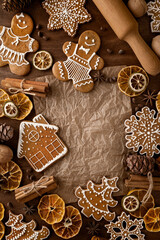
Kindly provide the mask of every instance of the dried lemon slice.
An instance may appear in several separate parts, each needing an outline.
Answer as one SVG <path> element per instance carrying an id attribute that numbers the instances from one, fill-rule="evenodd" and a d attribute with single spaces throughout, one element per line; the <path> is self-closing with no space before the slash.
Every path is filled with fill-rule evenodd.
<path id="1" fill-rule="evenodd" d="M 52 57 L 50 53 L 46 51 L 39 51 L 34 55 L 33 60 L 33 64 L 36 69 L 41 70 L 45 70 L 49 69 L 52 65 L 53 61 Z"/>
<path id="2" fill-rule="evenodd" d="M 46 221 L 48 224 L 52 224 L 60 222 L 63 218 L 65 211 L 65 204 L 62 198 L 60 198 L 57 194 L 53 194 L 51 195 L 46 195 L 42 197 L 39 203 L 38 208 L 38 212 L 42 220 Z"/>
<path id="3" fill-rule="evenodd" d="M 156 105 L 157 110 L 160 114 L 160 91 L 157 96 Z"/>
<path id="4" fill-rule="evenodd" d="M 18 94 L 11 95 L 10 98 L 13 103 L 17 106 L 19 114 L 18 112 L 18 115 L 13 119 L 22 120 L 27 117 L 30 113 L 33 107 L 33 105 L 31 101 L 26 95 L 22 93 L 18 93 Z"/>
<path id="5" fill-rule="evenodd" d="M 117 80 L 120 91 L 124 93 L 126 95 L 130 97 L 134 97 L 139 95 L 145 91 L 147 87 L 149 82 L 149 78 L 147 74 L 143 69 L 138 66 L 128 66 L 130 67 L 126 67 L 121 70 L 118 75 L 118 79 Z"/>
<path id="6" fill-rule="evenodd" d="M 69 239 L 75 236 L 79 233 L 80 230 L 82 225 L 82 220 L 81 215 L 78 209 L 77 209 L 72 206 L 67 206 L 65 210 L 65 214 L 63 220 L 61 222 L 53 224 L 52 227 L 56 235 L 64 239 Z"/>
<path id="7" fill-rule="evenodd" d="M 9 101 L 5 103 L 4 106 L 3 110 L 5 115 L 6 116 L 10 118 L 15 118 L 18 114 L 18 108 L 17 107 L 13 102 Z"/>
<path id="8" fill-rule="evenodd" d="M 150 197 L 147 201 L 146 203 L 142 203 L 142 201 L 147 192 L 147 190 L 143 189 L 135 189 L 133 190 L 132 190 L 126 195 L 131 196 L 135 196 L 139 201 L 139 208 L 136 210 L 132 212 L 130 212 L 131 215 L 137 218 L 143 218 L 144 216 L 150 208 L 153 208 L 155 204 L 154 199 L 152 195 Z"/>
<path id="9" fill-rule="evenodd" d="M 137 197 L 130 195 L 132 196 L 124 196 L 122 199 L 122 206 L 124 209 L 125 210 L 129 212 L 133 212 L 137 210 L 139 207 L 139 199 L 138 201 Z"/>

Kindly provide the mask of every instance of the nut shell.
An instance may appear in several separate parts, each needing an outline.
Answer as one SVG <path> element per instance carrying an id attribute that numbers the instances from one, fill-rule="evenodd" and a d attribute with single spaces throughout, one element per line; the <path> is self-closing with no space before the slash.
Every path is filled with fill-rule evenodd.
<path id="1" fill-rule="evenodd" d="M 152 48 L 156 54 L 160 57 L 160 35 L 157 36 L 152 39 Z"/>
<path id="2" fill-rule="evenodd" d="M 128 3 L 128 7 L 133 14 L 134 16 L 138 18 L 144 16 L 147 11 L 147 4 L 145 0 L 129 0 Z"/>
<path id="3" fill-rule="evenodd" d="M 11 159 L 13 158 L 13 152 L 8 146 L 0 144 L 0 164 L 3 164 L 8 162 L 12 160 Z"/>

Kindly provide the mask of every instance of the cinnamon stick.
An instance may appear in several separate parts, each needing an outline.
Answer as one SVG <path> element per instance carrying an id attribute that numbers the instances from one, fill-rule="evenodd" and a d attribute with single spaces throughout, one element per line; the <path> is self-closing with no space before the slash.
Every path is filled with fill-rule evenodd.
<path id="1" fill-rule="evenodd" d="M 56 182 L 55 181 L 53 176 L 49 177 L 45 177 L 41 180 L 40 178 L 40 180 L 21 187 L 15 190 L 15 199 L 20 202 L 22 202 L 24 203 L 32 200 L 37 197 L 50 191 L 55 189 L 57 186 Z M 33 187 L 36 186 L 35 188 Z"/>
<path id="2" fill-rule="evenodd" d="M 39 92 L 45 93 L 46 92 L 48 88 L 48 84 L 44 83 L 46 84 L 38 84 L 40 83 L 39 81 L 37 85 L 37 82 L 33 81 L 25 80 L 23 83 L 23 88 L 26 89 L 32 88 L 33 89 L 30 91 Z M 23 80 L 19 79 L 5 78 L 7 79 L 2 80 L 1 83 L 2 87 L 5 88 L 21 88 L 21 84 Z"/>
<path id="3" fill-rule="evenodd" d="M 148 178 L 144 176 L 134 175 L 131 174 L 129 179 L 125 179 L 125 185 L 126 187 L 137 188 L 141 188 L 148 189 L 149 185 L 149 183 Z M 153 177 L 153 190 L 158 191 L 160 191 L 160 177 Z"/>

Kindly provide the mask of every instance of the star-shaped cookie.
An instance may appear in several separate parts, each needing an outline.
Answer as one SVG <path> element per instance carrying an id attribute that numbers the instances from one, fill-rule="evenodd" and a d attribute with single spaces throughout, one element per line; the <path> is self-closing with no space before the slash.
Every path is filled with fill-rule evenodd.
<path id="1" fill-rule="evenodd" d="M 84 9 L 85 0 L 45 0 L 42 4 L 43 7 L 50 16 L 48 26 L 48 30 L 53 30 L 63 28 L 65 32 L 67 32 L 69 36 L 73 37 L 76 33 L 78 26 L 78 24 L 88 22 L 91 20 L 91 16 L 85 8 Z"/>

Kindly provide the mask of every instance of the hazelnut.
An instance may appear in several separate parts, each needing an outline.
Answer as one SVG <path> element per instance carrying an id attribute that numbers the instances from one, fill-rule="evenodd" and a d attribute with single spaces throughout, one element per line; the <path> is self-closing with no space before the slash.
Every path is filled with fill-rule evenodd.
<path id="1" fill-rule="evenodd" d="M 147 4 L 145 0 L 129 0 L 128 3 L 128 7 L 133 14 L 134 16 L 138 18 L 144 16 L 147 11 Z"/>
<path id="2" fill-rule="evenodd" d="M 8 146 L 4 145 L 0 145 L 0 164 L 3 164 L 8 162 L 12 160 L 11 159 L 13 158 L 13 152 Z"/>
<path id="3" fill-rule="evenodd" d="M 160 35 L 157 36 L 152 39 L 152 48 L 156 54 L 160 57 Z"/>

